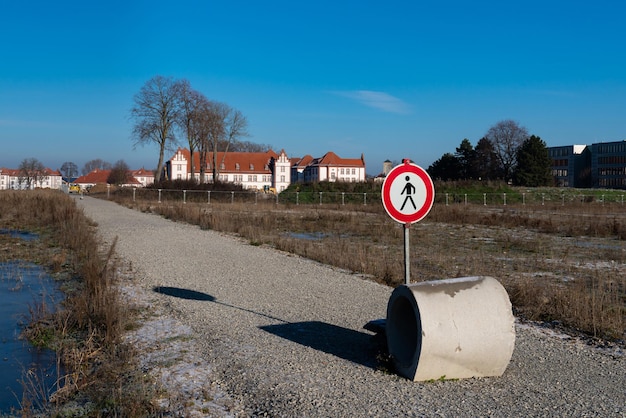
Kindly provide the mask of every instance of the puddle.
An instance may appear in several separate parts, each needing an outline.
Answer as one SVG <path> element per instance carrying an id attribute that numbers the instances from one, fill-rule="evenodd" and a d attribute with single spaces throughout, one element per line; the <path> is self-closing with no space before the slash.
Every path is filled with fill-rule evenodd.
<path id="1" fill-rule="evenodd" d="M 290 238 L 300 239 L 307 240 L 321 240 L 325 238 L 337 237 L 342 238 L 349 238 L 349 234 L 341 234 L 339 235 L 331 233 L 317 232 L 286 232 L 284 235 Z"/>
<path id="2" fill-rule="evenodd" d="M 56 355 L 54 351 L 46 349 L 39 349 L 33 346 L 27 341 L 20 339 L 20 334 L 30 317 L 29 309 L 45 299 L 48 306 L 54 306 L 61 300 L 62 294 L 57 288 L 54 281 L 41 266 L 30 263 L 15 261 L 0 263 L 0 341 L 0 415 L 11 412 L 11 409 L 18 409 L 24 392 L 24 388 L 21 382 L 27 380 L 35 381 L 35 388 L 30 392 L 45 393 L 47 397 L 54 391 L 57 378 Z M 24 373 L 29 370 L 28 376 Z"/>
<path id="3" fill-rule="evenodd" d="M 39 238 L 39 235 L 37 234 L 26 231 L 17 230 L 9 229 L 0 229 L 0 234 L 4 235 L 8 235 L 13 238 L 19 238 L 26 241 L 31 241 Z"/>
<path id="4" fill-rule="evenodd" d="M 320 240 L 329 236 L 329 234 L 327 234 L 320 232 L 287 232 L 285 235 L 291 238 L 309 240 Z"/>
<path id="5" fill-rule="evenodd" d="M 602 249 L 613 250 L 621 250 L 623 246 L 619 245 L 613 245 L 609 244 L 597 243 L 585 241 L 576 241 L 575 244 L 576 246 L 584 248 Z"/>

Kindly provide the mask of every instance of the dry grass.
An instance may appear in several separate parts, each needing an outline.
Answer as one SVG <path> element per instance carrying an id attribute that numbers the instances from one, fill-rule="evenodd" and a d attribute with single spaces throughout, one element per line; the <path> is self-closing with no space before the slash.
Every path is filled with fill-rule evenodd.
<path id="1" fill-rule="evenodd" d="M 47 390 L 42 390 L 36 378 L 28 374 L 23 378 L 24 396 L 22 402 L 22 416 L 31 416 L 36 408 L 50 415 L 58 415 L 69 401 L 76 400 L 83 405 L 80 414 L 87 416 L 144 416 L 154 412 L 155 408 L 150 403 L 150 385 L 143 381 L 144 377 L 133 366 L 134 359 L 132 349 L 121 342 L 122 333 L 129 320 L 129 315 L 114 285 L 117 270 L 114 257 L 114 244 L 106 254 L 100 253 L 94 227 L 77 207 L 72 199 L 60 192 L 45 190 L 29 191 L 0 191 L 0 227 L 38 232 L 41 238 L 3 253 L 3 258 L 28 259 L 48 266 L 51 272 L 59 273 L 57 277 L 66 277 L 62 286 L 66 296 L 62 305 L 53 309 L 47 309 L 45 300 L 31 309 L 31 324 L 24 334 L 33 342 L 56 350 L 60 367 L 64 372 L 58 379 L 56 391 L 50 400 L 46 398 Z M 28 247 L 28 251 L 20 251 L 19 247 Z"/>
<path id="2" fill-rule="evenodd" d="M 604 339 L 623 340 L 626 324 L 626 214 L 620 205 L 598 205 L 582 203 L 578 205 L 514 205 L 495 207 L 459 204 L 453 205 L 436 204 L 427 218 L 410 229 L 412 281 L 418 281 L 475 275 L 488 275 L 498 278 L 507 288 L 517 314 L 528 319 L 548 321 Z M 404 283 L 403 228 L 386 215 L 379 202 L 367 205 L 312 205 L 276 204 L 272 201 L 255 204 L 222 203 L 162 202 L 125 199 L 117 201 L 139 210 L 158 213 L 167 218 L 239 235 L 254 245 L 267 245 L 368 276 L 391 287 Z"/>

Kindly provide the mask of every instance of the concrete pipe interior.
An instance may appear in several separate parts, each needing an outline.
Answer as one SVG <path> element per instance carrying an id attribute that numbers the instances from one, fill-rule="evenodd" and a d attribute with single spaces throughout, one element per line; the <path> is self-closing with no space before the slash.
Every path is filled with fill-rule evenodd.
<path id="1" fill-rule="evenodd" d="M 388 316 L 386 325 L 388 338 L 394 342 L 389 348 L 392 356 L 397 364 L 403 367 L 408 367 L 419 358 L 421 347 L 421 326 L 418 322 L 419 318 L 419 311 L 413 299 L 401 294 L 394 301 L 388 312 Z"/>

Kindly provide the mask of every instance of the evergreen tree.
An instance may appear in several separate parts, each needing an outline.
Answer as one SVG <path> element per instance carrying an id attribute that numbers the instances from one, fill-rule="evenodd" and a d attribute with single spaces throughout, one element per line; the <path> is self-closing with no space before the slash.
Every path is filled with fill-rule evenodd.
<path id="1" fill-rule="evenodd" d="M 460 179 L 472 179 L 476 178 L 476 152 L 473 147 L 471 143 L 468 139 L 463 139 L 459 147 L 456 148 L 456 153 L 455 155 L 459 162 L 460 166 Z"/>
<path id="2" fill-rule="evenodd" d="M 517 152 L 516 156 L 517 162 L 513 177 L 514 181 L 516 185 L 532 187 L 549 186 L 553 184 L 554 180 L 551 171 L 552 162 L 549 155 L 546 143 L 537 136 L 533 135 L 522 143 Z"/>
<path id="3" fill-rule="evenodd" d="M 433 163 L 427 170 L 430 176 L 434 179 L 446 181 L 449 180 L 457 180 L 461 178 L 462 167 L 457 157 L 450 153 L 446 153 L 438 160 Z"/>
<path id="4" fill-rule="evenodd" d="M 494 180 L 502 177 L 502 171 L 498 162 L 498 158 L 493 145 L 487 138 L 484 137 L 479 140 L 475 148 L 474 172 L 476 173 L 476 178 L 483 180 Z"/>

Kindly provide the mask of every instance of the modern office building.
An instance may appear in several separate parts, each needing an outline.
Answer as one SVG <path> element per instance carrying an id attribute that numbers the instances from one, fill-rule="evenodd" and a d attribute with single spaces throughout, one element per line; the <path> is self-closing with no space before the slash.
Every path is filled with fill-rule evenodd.
<path id="1" fill-rule="evenodd" d="M 592 187 L 599 188 L 626 189 L 626 141 L 617 141 L 619 142 L 596 143 L 591 145 L 591 169 Z"/>
<path id="2" fill-rule="evenodd" d="M 574 145 L 554 147 L 549 147 L 548 151 L 552 161 L 552 172 L 555 179 L 555 185 L 559 187 L 594 188 L 626 189 L 626 141 L 595 143 L 589 146 L 583 145 Z"/>
<path id="3" fill-rule="evenodd" d="M 555 186 L 560 187 L 574 187 L 579 188 L 591 186 L 589 165 L 591 164 L 589 148 L 585 145 L 567 145 L 569 146 L 549 147 L 548 149 L 549 155 L 552 160 L 552 171 L 555 181 Z"/>

